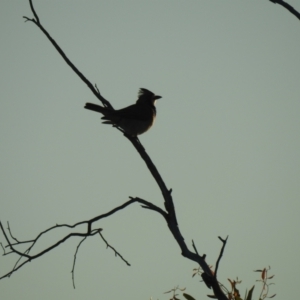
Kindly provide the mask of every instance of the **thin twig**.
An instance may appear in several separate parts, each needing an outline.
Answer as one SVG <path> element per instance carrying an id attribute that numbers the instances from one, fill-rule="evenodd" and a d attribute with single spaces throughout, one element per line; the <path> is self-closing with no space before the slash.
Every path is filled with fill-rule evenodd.
<path id="1" fill-rule="evenodd" d="M 214 273 L 214 277 L 217 278 L 217 274 L 219 263 L 223 254 L 227 241 L 228 237 L 228 235 L 225 240 L 223 239 L 219 236 L 218 238 L 222 241 L 223 244 L 218 258 L 216 264 L 215 272 Z"/>
<path id="2" fill-rule="evenodd" d="M 130 200 L 119 206 L 113 209 L 107 213 L 97 216 L 93 218 L 88 221 L 83 221 L 76 224 L 74 225 L 78 226 L 77 225 L 89 222 L 92 223 L 97 221 L 103 218 L 105 218 L 113 214 L 118 211 L 123 209 L 127 206 L 132 204 L 133 203 L 137 202 L 145 205 L 149 207 L 149 209 L 155 210 L 156 211 L 163 215 L 165 217 L 166 217 L 166 213 L 160 208 L 149 202 L 140 198 L 132 198 L 131 196 Z"/>
<path id="3" fill-rule="evenodd" d="M 9 224 L 9 222 L 7 222 L 7 228 L 10 235 L 12 239 L 14 239 L 18 244 L 19 242 L 12 234 Z"/>
<path id="4" fill-rule="evenodd" d="M 30 6 L 35 18 L 37 23 L 40 24 L 39 18 L 35 11 L 32 1 L 33 0 L 29 0 Z"/>
<path id="5" fill-rule="evenodd" d="M 12 270 L 0 278 L 1 279 L 9 276 L 16 271 L 26 264 L 26 263 L 39 257 L 50 251 L 66 241 L 70 238 L 76 236 L 83 237 L 84 239 L 90 236 L 94 236 L 94 235 L 102 230 L 99 228 L 91 231 L 91 227 L 94 222 L 98 221 L 103 218 L 110 216 L 115 213 L 136 202 L 142 204 L 143 207 L 156 211 L 163 215 L 166 220 L 166 213 L 162 209 L 147 201 L 143 199 L 139 198 L 131 198 L 130 200 L 106 213 L 95 217 L 89 220 L 78 222 L 72 225 L 66 224 L 57 224 L 39 233 L 35 239 L 27 241 L 20 241 L 17 243 L 12 244 L 9 239 L 3 226 L 0 221 L 0 228 L 4 236 L 8 246 L 11 250 L 10 254 L 14 253 L 20 256 L 19 257 Z M 63 238 L 58 241 L 54 244 L 34 255 L 30 255 L 30 252 L 42 236 L 52 230 L 63 227 L 74 228 L 78 226 L 83 224 L 87 224 L 87 229 L 86 233 L 71 233 L 67 235 Z M 18 251 L 16 248 L 19 244 L 23 244 L 25 243 L 31 243 L 31 245 L 23 252 Z M 108 246 L 115 251 L 115 252 L 125 263 L 129 265 L 129 264 L 123 257 L 123 256 L 107 243 L 107 242 L 102 235 L 103 239 Z M 22 258 L 26 259 L 22 264 L 18 265 Z M 6 247 L 2 246 L 4 253 Z"/>
<path id="6" fill-rule="evenodd" d="M 126 260 L 124 258 L 117 250 L 108 243 L 100 231 L 99 230 L 99 234 L 104 242 L 106 243 L 107 248 L 108 248 L 112 249 L 115 253 L 115 256 L 119 256 L 128 266 L 131 266 L 129 262 Z"/>
<path id="7" fill-rule="evenodd" d="M 78 251 L 80 246 L 87 237 L 84 237 L 79 243 L 76 248 L 76 250 L 74 256 L 73 264 L 72 269 L 71 271 L 72 275 L 73 288 L 75 289 L 75 277 L 74 279 L 75 271 L 75 265 Z"/>
<path id="8" fill-rule="evenodd" d="M 0 243 L 1 247 L 3 250 L 3 255 L 5 255 L 6 254 L 5 249 L 6 248 L 4 248 L 2 243 Z"/>
<path id="9" fill-rule="evenodd" d="M 113 109 L 112 105 L 99 93 L 97 91 L 93 86 L 89 80 L 79 71 L 77 67 L 73 64 L 60 47 L 41 24 L 35 11 L 32 2 L 32 0 L 29 0 L 32 11 L 35 17 L 35 19 L 31 19 L 25 16 L 23 18 L 27 21 L 33 22 L 46 36 L 65 61 L 69 66 L 80 78 L 89 88 L 98 99 L 102 102 L 104 106 L 109 107 Z"/>
<path id="10" fill-rule="evenodd" d="M 195 245 L 194 240 L 192 240 L 192 244 L 193 248 L 195 251 L 198 256 L 199 254 Z"/>

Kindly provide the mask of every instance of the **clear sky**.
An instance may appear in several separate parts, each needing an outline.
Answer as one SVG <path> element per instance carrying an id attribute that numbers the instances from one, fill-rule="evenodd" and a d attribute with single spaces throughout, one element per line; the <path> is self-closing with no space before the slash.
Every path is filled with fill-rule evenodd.
<path id="1" fill-rule="evenodd" d="M 266 0 L 252 0 L 144 1 L 140 0 L 118 1 L 91 0 L 87 1 L 33 1 L 40 20 L 73 62 L 117 109 L 136 102 L 138 89 L 143 86 L 164 97 L 157 104 L 157 120 L 152 130 L 141 136 L 141 140 L 173 194 L 180 228 L 189 247 L 193 238 L 200 254 L 206 253 L 208 263 L 214 266 L 221 246 L 218 236 L 230 238 L 219 268 L 219 280 L 227 285 L 227 278 L 242 278 L 241 295 L 256 282 L 258 275 L 252 271 L 270 265 L 276 285 L 271 287 L 271 293 L 277 293 L 277 299 L 295 299 L 299 295 L 300 173 L 300 97 L 300 22 L 285 9 Z M 21 240 L 32 239 L 41 231 L 56 224 L 79 222 L 106 212 L 128 200 L 128 196 L 138 196 L 163 208 L 161 193 L 140 157 L 120 132 L 100 122 L 100 115 L 83 109 L 85 102 L 100 103 L 85 85 L 65 63 L 39 29 L 30 22 L 24 23 L 22 16 L 33 17 L 27 0 L 1 0 L 0 33 L 1 41 L 0 64 L 1 113 L 0 122 L 0 188 L 1 202 L 0 219 L 5 224 L 9 220 L 14 236 Z M 79 250 L 75 272 L 76 290 L 72 286 L 71 273 L 73 258 L 79 239 L 74 238 L 48 254 L 28 264 L 10 278 L 0 281 L 1 300 L 26 299 L 112 299 L 170 299 L 162 293 L 179 284 L 197 299 L 204 299 L 209 291 L 199 279 L 191 277 L 193 268 L 198 266 L 181 256 L 179 249 L 161 216 L 134 205 L 97 224 L 107 240 L 132 264 L 128 268 L 98 237 L 88 238 Z M 56 230 L 37 245 L 37 252 L 69 232 L 65 230 Z M 0 275 L 10 270 L 17 256 L 0 256 Z M 288 1 L 300 11 L 300 0 Z M 254 290 L 258 299 L 259 283 Z"/>

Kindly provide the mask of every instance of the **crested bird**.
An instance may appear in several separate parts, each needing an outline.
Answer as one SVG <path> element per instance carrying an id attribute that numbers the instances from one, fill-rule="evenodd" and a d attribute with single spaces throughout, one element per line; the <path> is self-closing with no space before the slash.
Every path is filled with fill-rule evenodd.
<path id="1" fill-rule="evenodd" d="M 124 133 L 130 136 L 135 137 L 138 135 L 142 134 L 151 128 L 154 122 L 156 115 L 156 110 L 155 106 L 156 100 L 157 100 L 163 97 L 156 95 L 150 91 L 144 88 L 140 88 L 138 95 L 138 99 L 135 104 L 129 106 L 118 110 L 116 110 L 91 103 L 86 103 L 84 108 L 90 110 L 102 113 L 103 115 L 102 119 L 104 124 L 110 124 L 123 130 Z"/>

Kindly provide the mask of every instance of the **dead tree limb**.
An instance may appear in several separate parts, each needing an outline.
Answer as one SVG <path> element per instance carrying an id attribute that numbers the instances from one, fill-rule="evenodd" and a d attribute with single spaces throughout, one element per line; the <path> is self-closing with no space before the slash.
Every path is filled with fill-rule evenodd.
<path id="1" fill-rule="evenodd" d="M 33 5 L 32 0 L 29 0 L 30 6 L 34 16 L 34 18 L 29 18 L 25 16 L 22 17 L 25 19 L 25 22 L 29 21 L 34 23 L 46 36 L 65 61 L 70 67 L 80 78 L 88 87 L 93 93 L 102 103 L 105 107 L 113 108 L 109 101 L 106 100 L 100 93 L 96 85 L 95 88 L 91 83 L 78 69 L 69 59 L 64 52 L 57 43 L 50 35 L 47 30 L 43 27 L 35 10 Z"/>
<path id="2" fill-rule="evenodd" d="M 200 256 L 197 252 L 195 253 L 189 250 L 179 229 L 174 203 L 172 197 L 172 189 L 168 189 L 156 167 L 138 139 L 126 136 L 130 141 L 141 156 L 158 185 L 162 194 L 166 211 L 145 200 L 138 198 L 132 198 L 122 205 L 115 208 L 109 212 L 95 217 L 89 220 L 79 222 L 72 225 L 64 224 L 60 225 L 56 225 L 42 232 L 34 240 L 19 242 L 16 238 L 12 244 L 0 222 L 0 228 L 4 235 L 7 245 L 11 252 L 4 254 L 9 254 L 14 253 L 25 259 L 25 262 L 15 266 L 13 270 L 0 278 L 8 277 L 27 263 L 41 256 L 50 251 L 74 236 L 83 238 L 79 243 L 76 250 L 74 258 L 74 263 L 72 271 L 73 281 L 74 279 L 74 267 L 79 246 L 88 237 L 96 235 L 98 232 L 101 236 L 101 228 L 92 229 L 93 223 L 101 219 L 109 216 L 135 202 L 141 203 L 143 208 L 149 209 L 161 214 L 166 221 L 169 229 L 180 247 L 182 256 L 183 256 L 199 264 L 205 275 L 206 283 L 209 282 L 209 288 L 213 289 L 215 297 L 220 300 L 228 300 L 221 288 L 217 280 L 217 276 L 211 270 L 205 260 L 206 255 Z M 75 66 L 69 59 L 63 51 L 42 25 L 38 16 L 33 6 L 32 0 L 29 0 L 30 5 L 34 18 L 23 17 L 25 20 L 34 23 L 45 35 L 66 62 L 102 103 L 104 106 L 112 108 L 112 105 L 105 99 L 101 95 L 97 87 L 92 85 L 87 79 Z M 44 250 L 36 254 L 30 254 L 32 249 L 41 236 L 46 233 L 59 227 L 64 227 L 73 228 L 84 224 L 88 225 L 85 233 L 76 232 L 68 234 L 63 238 Z M 30 243 L 29 248 L 23 253 L 15 248 L 21 243 Z M 120 254 L 119 256 L 127 263 Z M 110 246 L 113 250 L 117 253 L 115 249 Z M 223 244 L 222 253 L 225 245 Z"/>
<path id="3" fill-rule="evenodd" d="M 164 215 L 165 213 L 160 208 L 149 202 L 145 200 L 138 198 L 131 198 L 130 200 L 106 213 L 95 217 L 91 219 L 78 222 L 72 225 L 66 224 L 57 224 L 39 233 L 34 239 L 30 240 L 21 241 L 15 238 L 11 233 L 10 227 L 8 222 L 7 232 L 4 228 L 3 224 L 0 221 L 0 228 L 8 245 L 4 247 L 1 243 L 4 255 L 8 255 L 13 253 L 18 255 L 19 259 L 11 271 L 4 275 L 0 277 L 1 280 L 6 277 L 10 277 L 14 272 L 18 270 L 22 267 L 29 262 L 34 260 L 49 252 L 60 245 L 68 240 L 73 237 L 80 237 L 84 238 L 84 240 L 88 237 L 93 236 L 99 233 L 100 236 L 105 243 L 108 248 L 112 249 L 115 253 L 115 255 L 120 257 L 128 266 L 130 266 L 129 262 L 123 258 L 123 256 L 113 247 L 108 243 L 101 233 L 102 228 L 98 228 L 92 229 L 92 225 L 96 222 L 104 218 L 108 217 L 132 204 L 137 202 L 143 205 L 142 207 L 158 212 Z M 70 228 L 75 228 L 81 225 L 86 225 L 86 232 L 76 232 L 70 233 L 58 241 L 54 244 L 35 254 L 31 254 L 34 247 L 42 236 L 51 231 L 56 229 L 65 227 Z M 17 247 L 24 244 L 28 244 L 29 246 L 26 250 L 22 252 L 17 249 Z M 25 258 L 25 261 L 19 264 L 21 258 Z M 10 249 L 10 253 L 5 251 L 6 247 Z M 83 241 L 80 241 L 77 247 L 77 249 L 80 245 Z M 10 242 L 12 238 L 15 242 Z"/>
<path id="4" fill-rule="evenodd" d="M 284 7 L 300 20 L 300 14 L 296 9 L 286 2 L 282 0 L 268 0 L 275 4 L 278 4 L 283 6 Z"/>

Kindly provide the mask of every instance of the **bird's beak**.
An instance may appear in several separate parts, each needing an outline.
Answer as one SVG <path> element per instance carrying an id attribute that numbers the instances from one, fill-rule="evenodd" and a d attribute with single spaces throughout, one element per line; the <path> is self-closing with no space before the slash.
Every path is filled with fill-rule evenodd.
<path id="1" fill-rule="evenodd" d="M 155 101 L 156 100 L 163 98 L 160 96 L 156 95 L 153 97 Z"/>

